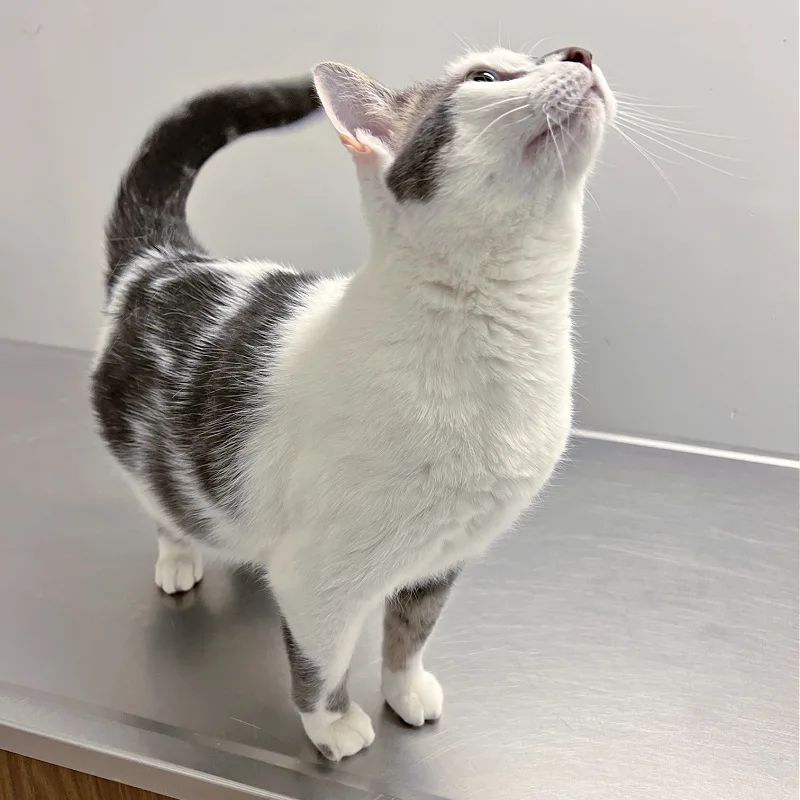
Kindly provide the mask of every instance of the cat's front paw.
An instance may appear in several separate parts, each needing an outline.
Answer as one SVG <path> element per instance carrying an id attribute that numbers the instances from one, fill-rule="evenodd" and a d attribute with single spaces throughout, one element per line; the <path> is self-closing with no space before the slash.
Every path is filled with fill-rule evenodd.
<path id="1" fill-rule="evenodd" d="M 332 761 L 338 761 L 344 757 L 350 756 L 371 745 L 375 737 L 370 717 L 355 703 L 351 703 L 348 711 L 342 714 L 325 711 L 318 711 L 301 715 L 304 728 L 308 736 L 323 756 Z"/>
<path id="2" fill-rule="evenodd" d="M 394 672 L 384 668 L 382 679 L 382 693 L 389 706 L 408 724 L 414 726 L 422 726 L 425 722 L 438 719 L 442 715 L 443 701 L 443 691 L 437 679 L 430 673 L 422 669 Z"/>
<path id="3" fill-rule="evenodd" d="M 203 578 L 203 568 L 201 555 L 193 550 L 172 545 L 159 546 L 159 556 L 155 569 L 155 582 L 162 591 L 169 595 L 189 591 Z"/>

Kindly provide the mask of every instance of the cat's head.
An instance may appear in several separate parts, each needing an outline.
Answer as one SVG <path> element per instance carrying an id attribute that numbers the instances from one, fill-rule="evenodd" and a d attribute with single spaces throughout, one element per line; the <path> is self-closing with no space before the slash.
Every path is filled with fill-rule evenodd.
<path id="1" fill-rule="evenodd" d="M 501 49 L 470 54 L 450 65 L 441 79 L 395 92 L 354 69 L 335 63 L 321 63 L 314 71 L 315 86 L 327 114 L 356 163 L 367 213 L 377 229 L 427 230 L 490 228 L 509 218 L 517 221 L 565 200 L 579 199 L 586 176 L 594 162 L 605 128 L 614 115 L 615 101 L 602 74 L 587 50 L 569 47 L 538 58 Z"/>

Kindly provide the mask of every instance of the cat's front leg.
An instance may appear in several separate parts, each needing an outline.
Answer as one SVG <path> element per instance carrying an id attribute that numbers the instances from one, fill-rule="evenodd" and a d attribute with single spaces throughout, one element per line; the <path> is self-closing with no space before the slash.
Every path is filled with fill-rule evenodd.
<path id="1" fill-rule="evenodd" d="M 453 584 L 460 570 L 455 568 L 445 573 L 401 589 L 387 599 L 384 621 L 382 692 L 387 703 L 407 724 L 421 727 L 426 721 L 438 719 L 442 712 L 443 694 L 438 680 L 423 668 L 422 656 L 423 650 L 446 602 Z"/>
<path id="2" fill-rule="evenodd" d="M 348 586 L 326 589 L 320 580 L 309 580 L 308 573 L 293 575 L 290 570 L 271 581 L 283 615 L 283 632 L 291 673 L 292 697 L 308 737 L 326 758 L 335 761 L 358 752 L 373 743 L 374 733 L 370 717 L 350 698 L 347 686 L 347 677 L 350 660 L 368 608 L 367 603 Z"/>

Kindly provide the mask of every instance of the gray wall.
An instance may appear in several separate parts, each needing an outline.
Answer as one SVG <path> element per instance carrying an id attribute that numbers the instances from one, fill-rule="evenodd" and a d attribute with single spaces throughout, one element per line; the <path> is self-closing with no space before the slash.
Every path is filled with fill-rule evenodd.
<path id="1" fill-rule="evenodd" d="M 612 136 L 592 187 L 602 212 L 590 204 L 586 253 L 578 287 L 581 364 L 579 423 L 587 428 L 786 453 L 798 451 L 797 8 L 785 0 L 707 0 L 689 5 L 679 0 L 578 0 L 536 4 L 510 0 L 502 10 L 479 0 L 386 4 L 379 18 L 372 3 L 164 0 L 0 0 L 0 155 L 4 189 L 0 193 L 0 336 L 82 348 L 92 346 L 101 296 L 101 226 L 118 176 L 145 129 L 156 115 L 190 92 L 224 82 L 300 73 L 321 58 L 348 61 L 395 85 L 432 74 L 462 48 L 455 34 L 485 47 L 500 39 L 521 49 L 548 35 L 539 52 L 566 44 L 589 46 L 616 88 L 662 103 L 694 106 L 665 112 L 691 127 L 743 137 L 743 141 L 696 139 L 693 144 L 744 159 L 742 163 L 716 162 L 744 176 L 728 178 L 685 159 L 663 165 L 681 198 L 677 199 L 651 166 L 616 134 Z M 219 254 L 266 256 L 308 268 L 350 270 L 365 252 L 355 184 L 347 157 L 324 122 L 299 131 L 246 141 L 216 157 L 204 172 L 190 206 L 200 236 Z"/>

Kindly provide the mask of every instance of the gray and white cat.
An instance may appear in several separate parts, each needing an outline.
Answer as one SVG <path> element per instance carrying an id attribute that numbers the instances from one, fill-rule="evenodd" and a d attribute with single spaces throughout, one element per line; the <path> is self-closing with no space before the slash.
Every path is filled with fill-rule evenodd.
<path id="1" fill-rule="evenodd" d="M 442 688 L 422 664 L 422 651 L 463 562 L 479 555 L 518 518 L 546 482 L 565 448 L 570 429 L 573 370 L 570 293 L 581 241 L 584 185 L 616 103 L 587 51 L 573 47 L 538 58 L 503 50 L 472 54 L 450 65 L 439 80 L 394 92 L 349 67 L 325 62 L 314 69 L 313 79 L 221 90 L 195 98 L 154 127 L 123 179 L 107 229 L 108 268 L 105 319 L 93 372 L 93 403 L 104 439 L 159 529 L 156 583 L 167 593 L 188 591 L 201 579 L 205 554 L 264 566 L 282 613 L 295 703 L 309 738 L 327 758 L 337 760 L 367 747 L 375 738 L 370 719 L 347 694 L 348 664 L 364 618 L 375 605 L 385 601 L 382 689 L 386 701 L 406 723 L 418 726 L 442 713 Z M 371 242 L 368 259 L 351 277 L 319 277 L 271 263 L 221 262 L 208 255 L 187 228 L 185 206 L 196 172 L 216 151 L 242 135 L 295 122 L 317 110 L 320 102 L 356 165 Z"/>

